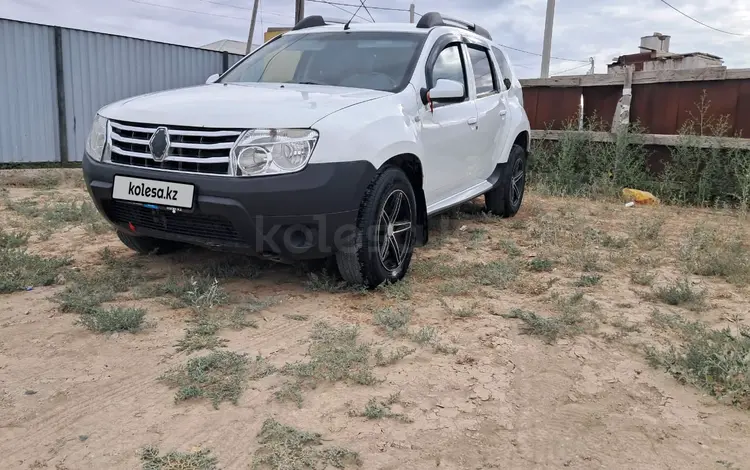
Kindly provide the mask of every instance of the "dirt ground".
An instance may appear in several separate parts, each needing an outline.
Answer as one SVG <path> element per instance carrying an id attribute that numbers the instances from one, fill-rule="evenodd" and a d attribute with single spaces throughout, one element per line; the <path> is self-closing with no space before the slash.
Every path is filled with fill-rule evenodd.
<path id="1" fill-rule="evenodd" d="M 748 221 L 735 211 L 671 207 L 625 207 L 622 203 L 548 197 L 530 193 L 516 219 L 501 220 L 466 211 L 436 221 L 430 245 L 417 250 L 407 282 L 367 293 L 343 288 L 322 272 L 195 250 L 162 256 L 136 257 L 82 205 L 80 217 L 58 217 L 55 206 L 88 199 L 78 170 L 4 170 L 0 176 L 0 222 L 6 234 L 29 233 L 24 246 L 31 254 L 71 259 L 49 283 L 0 295 L 0 468 L 101 469 L 213 468 L 210 463 L 170 464 L 167 459 L 148 462 L 143 450 L 152 445 L 162 453 L 210 450 L 218 468 L 302 468 L 305 455 L 323 467 L 336 461 L 322 459 L 315 450 L 334 445 L 357 453 L 361 469 L 613 468 L 650 469 L 750 468 L 750 414 L 747 396 L 717 399 L 690 379 L 649 364 L 647 347 L 661 353 L 686 341 L 664 318 L 738 331 L 747 324 L 750 301 L 742 267 L 703 277 L 688 269 L 690 236 L 696 226 L 747 242 Z M 265 373 L 249 374 L 238 384 L 237 402 L 219 400 L 218 410 L 207 397 L 176 401 L 176 389 L 160 377 L 194 359 L 211 354 L 211 350 L 237 353 L 271 365 Z M 108 285 L 107 271 L 134 267 L 140 277 L 103 305 L 145 309 L 145 322 L 140 330 L 98 333 L 79 321 L 87 315 L 61 306 L 61 296 L 83 279 Z M 355 324 L 366 359 L 341 365 L 351 372 L 335 373 L 339 363 L 310 348 L 322 320 L 331 328 Z M 222 290 L 224 302 L 208 303 L 179 303 L 164 282 L 207 270 L 218 282 L 204 300 Z M 207 349 L 186 350 L 176 347 L 199 318 L 214 319 L 254 304 L 243 324 L 214 323 Z M 323 436 L 309 448 L 285 441 L 270 449 L 259 434 L 266 419 Z M 674 303 L 661 290 L 685 282 Z M 378 361 L 376 350 L 404 353 Z M 253 460 L 265 452 L 277 459 Z M 293 364 L 318 364 L 304 369 Z"/>

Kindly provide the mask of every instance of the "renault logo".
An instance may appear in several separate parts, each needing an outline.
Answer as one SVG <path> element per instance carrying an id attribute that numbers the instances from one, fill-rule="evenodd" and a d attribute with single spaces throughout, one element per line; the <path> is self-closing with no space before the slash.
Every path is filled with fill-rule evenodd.
<path id="1" fill-rule="evenodd" d="M 170 140 L 168 130 L 166 127 L 158 127 L 152 136 L 149 141 L 150 153 L 155 162 L 162 162 L 168 155 L 170 147 Z"/>

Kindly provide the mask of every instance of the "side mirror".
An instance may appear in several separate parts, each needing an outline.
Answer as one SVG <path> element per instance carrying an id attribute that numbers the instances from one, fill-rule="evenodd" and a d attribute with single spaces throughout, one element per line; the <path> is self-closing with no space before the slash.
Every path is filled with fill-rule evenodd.
<path id="1" fill-rule="evenodd" d="M 512 85 L 512 83 L 510 79 L 508 78 L 503 79 L 506 89 L 510 89 Z"/>
<path id="2" fill-rule="evenodd" d="M 433 101 L 462 99 L 464 96 L 465 91 L 463 84 L 453 80 L 445 79 L 438 79 L 434 87 L 429 90 L 429 98 Z"/>
<path id="3" fill-rule="evenodd" d="M 219 79 L 220 75 L 218 74 L 214 74 L 210 76 L 209 76 L 207 80 L 206 79 L 206 84 L 212 84 L 216 82 Z"/>

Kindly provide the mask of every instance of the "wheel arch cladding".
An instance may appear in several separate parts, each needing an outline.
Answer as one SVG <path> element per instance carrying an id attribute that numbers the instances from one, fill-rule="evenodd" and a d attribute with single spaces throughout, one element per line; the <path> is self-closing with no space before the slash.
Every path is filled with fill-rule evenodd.
<path id="1" fill-rule="evenodd" d="M 417 220 L 418 227 L 416 232 L 417 240 L 416 246 L 422 246 L 428 242 L 428 220 L 427 215 L 426 200 L 423 189 L 423 171 L 422 164 L 419 158 L 413 154 L 406 153 L 391 157 L 383 165 L 383 167 L 392 166 L 400 168 L 407 176 L 414 190 L 416 200 L 418 205 Z"/>
<path id="2" fill-rule="evenodd" d="M 515 139 L 514 144 L 516 144 L 520 146 L 521 146 L 528 154 L 529 150 L 530 139 L 528 131 L 523 131 L 517 135 Z"/>

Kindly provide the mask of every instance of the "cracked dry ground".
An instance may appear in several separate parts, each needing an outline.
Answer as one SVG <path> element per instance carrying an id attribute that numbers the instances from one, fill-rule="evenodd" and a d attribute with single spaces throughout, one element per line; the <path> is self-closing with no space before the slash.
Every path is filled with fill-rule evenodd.
<path id="1" fill-rule="evenodd" d="M 161 257 L 135 257 L 85 208 L 70 201 L 87 201 L 78 170 L 4 171 L 1 220 L 5 238 L 29 232 L 20 249 L 47 257 L 71 257 L 47 286 L 35 285 L 32 290 L 8 288 L 0 297 L 0 468 L 141 469 L 144 447 L 187 453 L 209 448 L 220 469 L 250 468 L 260 446 L 258 435 L 266 419 L 322 435 L 323 442 L 358 452 L 361 469 L 596 468 L 750 468 L 750 431 L 747 388 L 719 399 L 683 375 L 649 365 L 647 348 L 663 351 L 686 340 L 668 324 L 691 321 L 737 333 L 747 321 L 749 298 L 741 267 L 728 276 L 700 276 L 687 267 L 685 248 L 695 227 L 721 237 L 747 237 L 748 222 L 736 212 L 674 207 L 623 207 L 620 203 L 546 197 L 531 192 L 520 214 L 512 220 L 494 220 L 468 210 L 437 221 L 430 246 L 417 250 L 408 282 L 370 292 L 345 290 L 323 272 L 257 262 L 198 250 Z M 159 378 L 169 370 L 211 353 L 203 347 L 243 354 L 268 366 L 264 373 L 246 374 L 240 383 L 236 402 L 198 398 L 176 401 L 176 390 Z M 60 302 L 62 296 L 88 275 L 105 284 L 116 269 L 132 272 L 122 289 L 104 300 L 103 307 L 144 308 L 146 320 L 137 332 L 96 333 L 78 321 L 86 315 Z M 312 364 L 316 353 L 310 339 L 323 320 L 332 328 L 359 325 L 353 357 L 295 369 L 294 364 Z M 180 352 L 176 346 L 200 318 L 228 318 L 250 304 L 241 322 L 215 322 L 204 343 Z M 699 297 L 671 302 L 663 293 L 678 282 Z M 61 204 L 80 208 L 81 218 L 50 215 Z M 361 413 L 372 398 L 378 403 L 400 391 L 376 413 Z M 164 288 L 171 281 L 187 280 L 195 289 Z M 216 278 L 201 294 L 196 278 Z M 200 462 L 192 466 L 153 466 L 148 468 L 214 468 Z M 288 468 L 303 468 L 301 461 L 292 461 Z"/>

